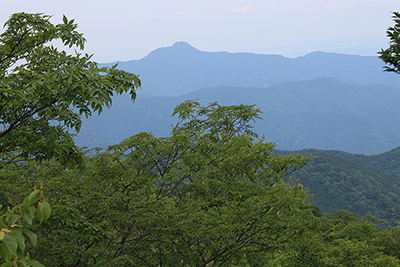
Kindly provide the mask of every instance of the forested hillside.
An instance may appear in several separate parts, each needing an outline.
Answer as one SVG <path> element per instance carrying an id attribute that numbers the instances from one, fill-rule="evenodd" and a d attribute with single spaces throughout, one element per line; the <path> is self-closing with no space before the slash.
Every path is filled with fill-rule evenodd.
<path id="1" fill-rule="evenodd" d="M 395 225 L 396 221 L 400 221 L 400 214 L 397 212 L 400 208 L 400 181 L 396 175 L 400 171 L 399 156 L 400 148 L 378 155 L 368 156 L 352 154 L 339 151 L 328 151 L 308 149 L 297 151 L 275 151 L 281 155 L 287 155 L 293 153 L 299 153 L 303 155 L 310 155 L 310 161 L 302 168 L 293 173 L 295 179 L 298 179 L 300 183 L 304 185 L 314 197 L 309 201 L 321 208 L 322 212 L 326 213 L 330 213 L 340 209 L 344 209 L 359 214 L 360 217 L 370 214 L 382 219 L 386 219 L 391 225 Z M 386 161 L 390 164 L 382 165 L 378 163 Z"/>
<path id="2" fill-rule="evenodd" d="M 355 158 L 360 160 L 372 166 L 390 176 L 396 179 L 400 180 L 400 146 L 389 151 L 376 155 L 372 155 L 368 156 L 360 154 L 353 154 L 347 153 L 340 151 L 323 151 L 325 152 L 339 157 L 348 158 Z"/>

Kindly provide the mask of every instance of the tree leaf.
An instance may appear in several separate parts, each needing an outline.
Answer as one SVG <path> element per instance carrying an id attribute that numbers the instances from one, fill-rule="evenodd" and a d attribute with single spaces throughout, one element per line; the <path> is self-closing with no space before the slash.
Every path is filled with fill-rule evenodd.
<path id="1" fill-rule="evenodd" d="M 48 202 L 40 202 L 39 204 L 39 208 L 42 212 L 44 216 L 45 221 L 46 220 L 50 217 L 51 213 L 51 208 Z"/>
<path id="2" fill-rule="evenodd" d="M 32 232 L 28 229 L 24 227 L 23 229 L 22 227 L 23 232 L 30 240 L 33 246 L 36 247 L 37 241 L 37 236 L 36 234 Z"/>
<path id="3" fill-rule="evenodd" d="M 4 263 L 0 266 L 3 267 L 12 267 L 14 263 L 13 261 L 8 261 Z"/>
<path id="4" fill-rule="evenodd" d="M 39 207 L 37 208 L 36 209 L 36 213 L 40 221 L 41 224 L 44 220 L 44 215 L 41 209 Z"/>
<path id="5" fill-rule="evenodd" d="M 32 199 L 41 191 L 39 190 L 35 190 L 29 194 L 25 199 L 24 204 L 29 205 L 31 205 L 36 202 L 32 202 Z"/>
<path id="6" fill-rule="evenodd" d="M 10 234 L 6 234 L 8 235 L 5 235 L 2 241 L 2 244 L 6 250 L 7 254 L 9 255 L 13 255 L 16 253 L 18 246 L 17 239 Z"/>
<path id="7" fill-rule="evenodd" d="M 12 234 L 15 239 L 17 240 L 18 246 L 22 252 L 25 250 L 25 240 L 23 235 L 22 234 L 22 227 L 14 227 L 11 234 Z"/>

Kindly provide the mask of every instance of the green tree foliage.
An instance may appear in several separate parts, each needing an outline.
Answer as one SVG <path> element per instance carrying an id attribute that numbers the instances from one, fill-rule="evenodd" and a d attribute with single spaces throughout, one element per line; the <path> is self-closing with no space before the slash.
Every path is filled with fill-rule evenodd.
<path id="1" fill-rule="evenodd" d="M 70 55 L 52 45 L 57 39 L 66 47 L 76 47 L 83 50 L 85 41 L 82 34 L 76 31 L 77 24 L 63 16 L 63 23 L 54 25 L 50 21 L 50 16 L 39 14 L 16 13 L 4 24 L 5 30 L 0 36 L 0 170 L 2 174 L 2 191 L 0 195 L 0 261 L 2 267 L 11 266 L 43 266 L 36 261 L 29 258 L 25 251 L 26 246 L 37 244 L 37 235 L 29 229 L 36 227 L 49 218 L 51 211 L 40 190 L 35 190 L 23 199 L 23 189 L 29 188 L 20 181 L 28 181 L 21 170 L 26 169 L 31 159 L 38 161 L 54 159 L 62 166 L 72 167 L 83 163 L 82 154 L 73 142 L 73 135 L 80 131 L 82 115 L 89 116 L 94 112 L 101 113 L 104 106 L 109 107 L 114 93 L 120 94 L 129 91 L 132 100 L 136 98 L 135 90 L 141 85 L 137 75 L 118 70 L 114 66 L 110 68 L 98 68 L 95 62 L 90 61 L 91 56 L 77 53 Z M 17 187 L 7 191 L 7 182 L 10 172 L 17 183 L 12 185 Z M 26 243 L 26 238 L 32 242 Z"/>
<path id="2" fill-rule="evenodd" d="M 213 103 L 203 107 L 197 101 L 187 101 L 177 106 L 173 114 L 179 118 L 168 137 L 158 138 L 149 133 L 143 132 L 131 137 L 101 153 L 95 150 L 80 154 L 73 144 L 70 129 L 78 131 L 81 123 L 79 115 L 90 116 L 93 111 L 102 112 L 102 107 L 110 104 L 112 94 L 130 91 L 133 97 L 135 88 L 141 84 L 136 76 L 112 69 L 98 69 L 87 55 L 68 56 L 51 46 L 43 45 L 52 40 L 47 34 L 52 33 L 67 45 L 82 45 L 82 36 L 74 31 L 76 26 L 65 18 L 62 25 L 50 25 L 46 16 L 21 13 L 11 16 L 6 33 L 17 36 L 31 48 L 31 54 L 19 48 L 18 42 L 4 41 L 0 49 L 10 56 L 2 58 L 3 70 L 0 91 L 5 100 L 1 104 L 2 127 L 0 176 L 4 196 L 1 201 L 14 207 L 0 217 L 0 247 L 3 267 L 21 264 L 25 266 L 42 266 L 37 262 L 26 257 L 25 251 L 29 250 L 33 256 L 48 266 L 399 266 L 399 227 L 382 231 L 378 226 L 384 222 L 371 216 L 361 220 L 351 213 L 342 210 L 324 217 L 318 208 L 307 202 L 308 195 L 301 184 L 285 182 L 285 178 L 307 162 L 309 158 L 296 154 L 281 156 L 271 153 L 276 144 L 266 142 L 252 131 L 250 123 L 259 117 L 259 110 L 250 105 L 224 106 Z M 29 194 L 30 184 L 45 183 L 52 210 L 38 189 Z M 77 155 L 82 157 L 85 168 L 71 166 L 65 170 L 65 163 L 79 163 Z M 15 134 L 15 141 L 6 138 L 9 133 Z M 15 100 L 17 104 L 14 113 L 10 102 Z M 13 68 L 21 60 L 22 64 Z"/>
<path id="3" fill-rule="evenodd" d="M 389 27 L 387 31 L 387 36 L 390 40 L 389 42 L 390 46 L 386 49 L 382 49 L 379 53 L 380 55 L 379 57 L 389 66 L 385 66 L 385 71 L 394 72 L 400 74 L 400 12 L 393 12 L 393 19 L 395 23 L 394 27 Z"/>
<path id="4" fill-rule="evenodd" d="M 329 151 L 310 149 L 306 149 L 294 152 L 304 155 L 309 155 L 310 159 L 304 167 L 294 172 L 296 178 L 314 197 L 309 201 L 313 204 L 318 206 L 323 213 L 331 213 L 341 209 L 345 209 L 351 212 L 356 213 L 362 218 L 368 214 L 371 214 L 381 219 L 387 220 L 391 226 L 396 226 L 396 222 L 400 220 L 400 215 L 397 211 L 400 207 L 399 197 L 400 191 L 400 182 L 396 176 L 400 169 L 398 162 L 399 149 L 394 149 L 391 151 L 378 155 L 369 156 L 347 153 L 339 151 Z M 276 150 L 273 152 L 282 156 L 293 152 Z M 395 174 L 392 178 L 390 174 Z"/>
<path id="5" fill-rule="evenodd" d="M 367 156 L 362 154 L 353 154 L 341 151 L 333 150 L 324 150 L 323 152 L 337 157 L 353 159 L 357 159 L 364 162 L 378 170 L 394 178 L 395 179 L 400 180 L 400 147 L 397 147 L 390 150 L 380 154 Z M 317 152 L 317 150 L 310 149 L 308 153 L 312 153 Z M 304 150 L 305 153 L 308 150 Z"/>
<path id="6" fill-rule="evenodd" d="M 274 144 L 265 142 L 251 131 L 250 122 L 258 117 L 258 110 L 246 105 L 224 107 L 214 103 L 203 107 L 194 101 L 186 101 L 175 109 L 178 120 L 169 137 L 157 138 L 149 133 L 140 133 L 129 138 L 103 152 L 89 151 L 85 159 L 86 169 L 77 168 L 66 170 L 56 161 L 39 163 L 27 162 L 19 169 L 6 168 L 0 172 L 6 190 L 11 195 L 16 195 L 16 184 L 20 191 L 27 191 L 30 184 L 44 182 L 48 188 L 48 194 L 52 207 L 52 216 L 40 227 L 35 230 L 40 237 L 36 248 L 29 248 L 33 255 L 49 266 L 272 266 L 398 266 L 399 236 L 397 227 L 384 231 L 377 227 L 380 221 L 371 217 L 361 220 L 350 212 L 342 211 L 326 216 L 322 215 L 319 208 L 307 203 L 307 194 L 300 184 L 284 183 L 285 178 L 309 159 L 296 155 L 279 156 L 271 153 Z M 19 176 L 25 179 L 14 179 Z"/>
<path id="7" fill-rule="evenodd" d="M 50 217 L 51 209 L 49 203 L 44 200 L 43 191 L 34 189 L 24 200 L 23 203 L 15 206 L 11 210 L 8 206 L 8 211 L 4 214 L 0 216 L 0 259 L 1 267 L 21 266 L 19 264 L 26 266 L 39 267 L 43 265 L 29 257 L 29 253 L 24 253 L 27 245 L 26 239 L 30 239 L 31 245 L 36 246 L 37 242 L 37 235 L 31 231 L 32 226 L 35 219 L 38 218 L 40 223 L 42 223 Z"/>
<path id="8" fill-rule="evenodd" d="M 400 266 L 399 253 L 400 245 L 398 235 L 399 228 L 394 228 L 384 231 L 379 229 L 385 221 L 377 219 L 370 215 L 363 219 L 358 219 L 356 215 L 345 210 L 338 211 L 319 218 L 313 230 L 306 235 L 301 236 L 299 240 L 286 250 L 279 258 L 279 264 L 273 266 L 370 266 Z"/>
<path id="9" fill-rule="evenodd" d="M 9 163 L 32 159 L 41 160 L 55 158 L 64 164 L 76 164 L 81 162 L 81 156 L 73 142 L 73 133 L 79 131 L 81 127 L 81 115 L 89 116 L 94 112 L 101 113 L 104 106 L 109 107 L 111 103 L 111 98 L 114 93 L 120 94 L 124 92 L 129 92 L 133 101 L 136 97 L 135 89 L 141 85 L 137 75 L 118 70 L 114 66 L 110 68 L 99 68 L 95 62 L 90 61 L 91 56 L 77 53 L 70 55 L 52 45 L 56 40 L 61 41 L 64 46 L 83 49 L 85 41 L 82 34 L 76 31 L 77 26 L 73 20 L 68 20 L 64 15 L 62 23 L 55 25 L 49 21 L 50 16 L 39 14 L 15 13 L 5 24 L 5 30 L 0 36 L 0 169 Z"/>
<path id="10" fill-rule="evenodd" d="M 309 213 L 299 208 L 305 204 L 306 194 L 301 185 L 292 186 L 283 182 L 284 177 L 303 165 L 308 159 L 297 155 L 282 157 L 270 153 L 275 144 L 265 142 L 252 132 L 249 122 L 258 117 L 259 110 L 247 105 L 224 107 L 214 103 L 204 107 L 193 101 L 187 101 L 177 107 L 174 114 L 178 115 L 178 123 L 173 127 L 171 137 L 157 138 L 149 133 L 141 133 L 111 147 L 107 151 L 88 158 L 85 171 L 75 169 L 59 173 L 57 167 L 51 165 L 27 176 L 30 183 L 41 181 L 51 188 L 49 197 L 54 211 L 45 230 L 41 233 L 42 239 L 34 253 L 48 265 L 57 266 L 64 262 L 69 266 L 85 265 L 174 266 L 184 265 L 201 266 L 222 266 L 250 262 L 256 257 L 266 262 L 271 251 L 284 247 L 287 240 L 297 236 L 301 228 L 312 228 L 306 217 L 297 216 L 298 212 Z M 47 248 L 51 239 L 52 248 Z M 10 187 L 14 179 L 9 179 Z"/>

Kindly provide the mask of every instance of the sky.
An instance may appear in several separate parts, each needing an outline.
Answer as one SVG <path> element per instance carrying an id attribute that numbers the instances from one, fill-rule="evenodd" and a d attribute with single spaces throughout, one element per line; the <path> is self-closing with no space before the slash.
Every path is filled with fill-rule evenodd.
<path id="1" fill-rule="evenodd" d="M 1 26 L 15 12 L 43 13 L 53 16 L 51 20 L 54 24 L 61 23 L 63 14 L 78 24 L 78 31 L 82 32 L 87 40 L 84 53 L 94 54 L 93 60 L 102 63 L 140 59 L 156 48 L 172 46 L 176 41 L 185 41 L 194 47 L 202 51 L 248 52 L 262 54 L 278 54 L 293 58 L 315 51 L 319 51 L 358 55 L 375 55 L 382 48 L 388 48 L 387 27 L 394 25 L 391 12 L 400 10 L 400 0 L 361 0 L 357 1 L 331 0 L 249 0 L 245 1 L 233 0 L 115 0 L 111 1 L 77 0 L 60 1 L 56 0 L 27 0 L 9 1 L 1 0 L 0 22 Z"/>

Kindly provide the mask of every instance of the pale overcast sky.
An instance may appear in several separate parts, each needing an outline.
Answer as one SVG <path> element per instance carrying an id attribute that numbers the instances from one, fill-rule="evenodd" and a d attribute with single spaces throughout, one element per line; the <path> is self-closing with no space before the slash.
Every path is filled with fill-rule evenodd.
<path id="1" fill-rule="evenodd" d="M 74 0 L 63 1 L 55 0 L 28 0 L 8 1 L 2 0 L 0 12 L 0 24 L 4 23 L 12 13 L 18 12 L 43 13 L 53 15 L 52 23 L 61 23 L 63 13 L 70 19 L 74 18 L 79 25 L 78 30 L 83 33 L 87 41 L 85 52 L 90 54 L 94 53 L 94 60 L 100 62 L 124 61 L 143 58 L 151 51 L 160 47 L 170 46 L 177 41 L 185 41 L 203 51 L 251 52 L 265 54 L 279 54 L 290 57 L 301 56 L 314 51 L 334 52 L 361 55 L 375 55 L 380 48 L 389 46 L 385 31 L 393 24 L 391 11 L 400 11 L 400 0 L 361 0 L 357 1 L 333 0 L 251 0 L 244 1 L 236 0 L 140 0 L 116 0 L 112 1 Z"/>

